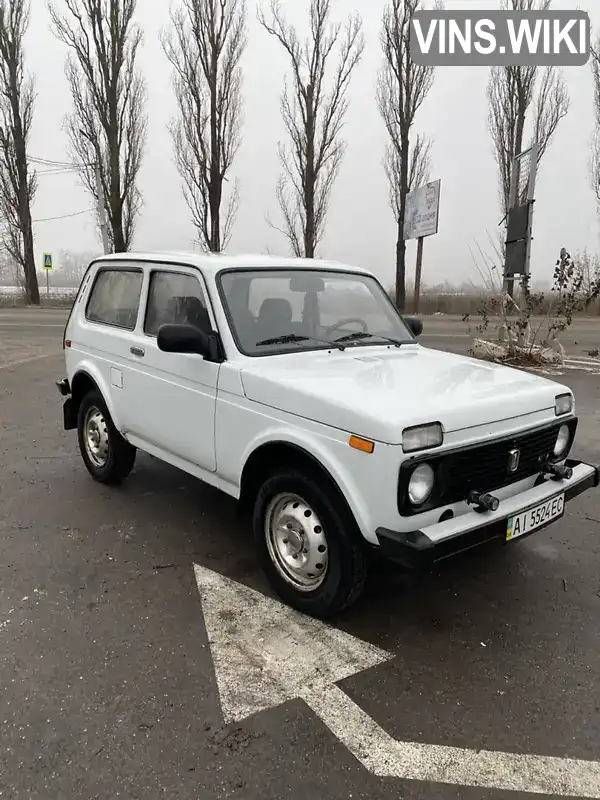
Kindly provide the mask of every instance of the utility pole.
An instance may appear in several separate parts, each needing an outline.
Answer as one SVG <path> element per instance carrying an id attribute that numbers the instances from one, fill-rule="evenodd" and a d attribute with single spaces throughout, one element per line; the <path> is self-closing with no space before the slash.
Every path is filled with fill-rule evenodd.
<path id="1" fill-rule="evenodd" d="M 99 219 L 101 233 L 104 253 L 107 254 L 111 252 L 106 218 L 105 199 L 102 182 L 99 162 L 96 162 L 95 167 L 96 192 L 97 200 L 97 211 Z"/>
<path id="2" fill-rule="evenodd" d="M 419 313 L 421 280 L 422 270 L 423 246 L 424 237 L 420 236 L 417 240 L 416 272 L 415 277 L 414 302 L 414 307 L 413 311 L 416 315 Z"/>

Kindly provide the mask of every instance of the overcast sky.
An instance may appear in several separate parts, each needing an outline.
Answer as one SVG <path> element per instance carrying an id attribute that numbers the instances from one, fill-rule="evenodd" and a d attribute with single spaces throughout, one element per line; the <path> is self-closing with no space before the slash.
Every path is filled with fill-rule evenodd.
<path id="1" fill-rule="evenodd" d="M 442 179 L 439 233 L 425 240 L 423 282 L 458 282 L 478 277 L 469 250 L 478 243 L 489 250 L 489 236 L 496 236 L 499 219 L 497 176 L 487 127 L 486 68 L 439 68 L 432 90 L 416 121 L 418 129 L 434 137 L 432 179 Z M 386 138 L 375 100 L 376 73 L 381 63 L 379 36 L 384 0 L 333 0 L 334 15 L 340 19 L 355 10 L 363 17 L 366 49 L 351 86 L 349 111 L 344 133 L 349 146 L 332 197 L 326 235 L 320 255 L 371 269 L 387 284 L 392 284 L 394 269 L 395 223 L 389 206 L 386 178 L 381 164 Z M 532 260 L 533 280 L 550 279 L 559 248 L 598 250 L 598 216 L 589 180 L 589 145 L 593 127 L 593 92 L 590 65 L 564 70 L 572 105 L 544 159 L 538 181 Z M 241 181 L 241 204 L 229 252 L 286 252 L 286 243 L 265 221 L 266 213 L 276 220 L 275 186 L 279 172 L 277 144 L 282 135 L 278 101 L 287 64 L 279 46 L 256 22 L 256 0 L 249 0 L 249 42 L 244 59 L 245 114 L 244 141 L 232 173 Z M 175 110 L 170 69 L 157 37 L 161 28 L 168 24 L 169 0 L 138 0 L 138 20 L 146 38 L 139 62 L 148 82 L 149 135 L 141 178 L 144 206 L 136 228 L 135 247 L 141 250 L 192 250 L 194 231 L 173 160 L 171 137 L 166 127 Z M 36 75 L 38 96 L 29 153 L 37 157 L 64 161 L 69 156 L 62 121 L 71 104 L 64 74 L 65 47 L 52 36 L 45 0 L 31 0 L 32 10 L 26 65 Z M 92 213 L 35 224 L 36 250 L 40 266 L 43 251 L 77 250 L 100 251 Z M 32 216 L 38 221 L 91 208 L 93 201 L 79 185 L 76 175 L 41 175 Z M 590 12 L 594 29 L 600 28 L 600 8 L 597 0 L 554 0 L 554 8 L 580 8 Z M 446 9 L 499 8 L 495 0 L 447 0 Z M 289 18 L 301 20 L 309 0 L 286 0 Z M 415 245 L 411 241 L 408 252 L 409 276 L 414 273 Z"/>

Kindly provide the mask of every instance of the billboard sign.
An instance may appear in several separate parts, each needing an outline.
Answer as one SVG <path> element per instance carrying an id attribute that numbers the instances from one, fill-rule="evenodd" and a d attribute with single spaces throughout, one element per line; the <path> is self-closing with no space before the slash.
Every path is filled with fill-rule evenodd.
<path id="1" fill-rule="evenodd" d="M 438 224 L 441 180 L 438 179 L 417 188 L 407 194 L 406 201 L 404 223 L 404 240 L 417 239 L 438 233 Z"/>

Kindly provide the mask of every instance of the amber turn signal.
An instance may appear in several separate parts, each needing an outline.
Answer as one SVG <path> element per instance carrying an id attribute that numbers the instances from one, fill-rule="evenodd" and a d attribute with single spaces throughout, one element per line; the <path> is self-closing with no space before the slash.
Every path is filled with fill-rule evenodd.
<path id="1" fill-rule="evenodd" d="M 375 445 L 374 442 L 352 435 L 349 440 L 349 445 L 354 448 L 370 454 L 373 453 Z"/>

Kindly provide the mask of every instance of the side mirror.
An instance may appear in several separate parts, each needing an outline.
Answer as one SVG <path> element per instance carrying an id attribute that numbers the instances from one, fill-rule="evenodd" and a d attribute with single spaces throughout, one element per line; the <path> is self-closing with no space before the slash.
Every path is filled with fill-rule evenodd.
<path id="1" fill-rule="evenodd" d="M 419 337 L 422 333 L 423 329 L 423 325 L 422 320 L 417 317 L 408 316 L 403 318 L 405 322 L 415 337 Z"/>
<path id="2" fill-rule="evenodd" d="M 201 330 L 193 326 L 184 324 L 164 324 L 159 327 L 157 335 L 157 341 L 158 347 L 161 351 L 175 353 L 197 354 L 207 358 L 210 352 L 209 337 Z"/>

